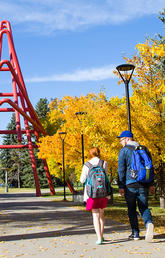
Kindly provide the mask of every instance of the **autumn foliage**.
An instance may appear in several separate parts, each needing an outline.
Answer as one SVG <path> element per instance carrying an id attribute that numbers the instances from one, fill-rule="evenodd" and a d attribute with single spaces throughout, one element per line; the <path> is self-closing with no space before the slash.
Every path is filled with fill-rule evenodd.
<path id="1" fill-rule="evenodd" d="M 98 146 L 101 150 L 101 154 L 102 158 L 108 161 L 109 173 L 115 177 L 117 174 L 117 165 L 118 153 L 121 147 L 116 137 L 122 131 L 128 129 L 127 122 L 126 97 L 121 98 L 115 97 L 108 100 L 104 92 L 102 92 L 98 95 L 91 93 L 86 96 L 76 97 L 65 96 L 62 100 L 56 99 L 50 103 L 50 111 L 48 117 L 49 123 L 55 125 L 57 130 L 55 134 L 51 136 L 41 137 L 39 145 L 39 157 L 47 159 L 49 167 L 51 173 L 59 177 L 61 176 L 62 153 L 62 146 L 58 131 L 66 131 L 67 135 L 65 141 L 65 160 L 67 176 L 75 180 L 79 180 L 82 167 L 81 148 L 81 132 L 84 136 L 85 156 L 85 162 L 88 158 L 88 151 L 91 146 Z M 138 54 L 130 59 L 126 58 L 126 62 L 131 63 L 135 65 L 135 69 L 133 78 L 131 82 L 133 93 L 130 99 L 131 110 L 132 130 L 136 140 L 148 147 L 152 154 L 154 166 L 159 177 L 165 177 L 165 127 L 165 82 L 161 72 L 155 70 L 155 66 L 165 54 L 165 46 L 152 43 L 147 41 L 146 43 L 137 45 Z M 75 113 L 80 111 L 88 113 L 82 117 L 81 125 L 76 116 Z"/>

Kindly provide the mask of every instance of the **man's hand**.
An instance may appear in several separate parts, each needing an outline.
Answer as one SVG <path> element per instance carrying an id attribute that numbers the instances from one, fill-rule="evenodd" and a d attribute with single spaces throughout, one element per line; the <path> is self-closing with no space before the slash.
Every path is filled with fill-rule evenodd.
<path id="1" fill-rule="evenodd" d="M 149 189 L 151 194 L 154 195 L 155 193 L 155 186 L 150 186 L 150 188 Z"/>
<path id="2" fill-rule="evenodd" d="M 120 195 L 123 197 L 124 195 L 124 190 L 125 189 L 121 188 L 119 190 Z"/>

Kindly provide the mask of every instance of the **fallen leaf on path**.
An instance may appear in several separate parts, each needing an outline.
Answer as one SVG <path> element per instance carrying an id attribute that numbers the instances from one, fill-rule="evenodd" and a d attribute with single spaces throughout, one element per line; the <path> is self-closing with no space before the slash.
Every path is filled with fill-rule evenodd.
<path id="1" fill-rule="evenodd" d="M 151 252 L 136 252 L 131 251 L 131 252 L 128 253 L 132 254 L 151 254 Z"/>

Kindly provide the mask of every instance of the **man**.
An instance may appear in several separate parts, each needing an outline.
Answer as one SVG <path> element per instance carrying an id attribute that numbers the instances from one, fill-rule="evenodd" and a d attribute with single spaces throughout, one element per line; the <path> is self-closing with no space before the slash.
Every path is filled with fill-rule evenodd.
<path id="1" fill-rule="evenodd" d="M 154 182 L 149 183 L 140 183 L 133 179 L 130 174 L 132 158 L 132 148 L 139 146 L 139 142 L 133 141 L 133 136 L 132 132 L 128 131 L 123 131 L 118 137 L 123 147 L 119 152 L 118 161 L 118 180 L 119 192 L 121 196 L 125 196 L 126 201 L 128 209 L 128 215 L 132 231 L 132 233 L 129 237 L 129 239 L 138 240 L 140 239 L 139 234 L 139 230 L 137 214 L 136 209 L 136 203 L 137 203 L 139 210 L 144 221 L 146 227 L 146 231 L 145 240 L 149 242 L 152 241 L 154 228 L 151 214 L 148 208 L 148 197 L 149 189 L 153 195 L 155 191 L 155 187 L 153 186 Z M 150 156 L 150 153 L 146 147 L 146 150 Z"/>

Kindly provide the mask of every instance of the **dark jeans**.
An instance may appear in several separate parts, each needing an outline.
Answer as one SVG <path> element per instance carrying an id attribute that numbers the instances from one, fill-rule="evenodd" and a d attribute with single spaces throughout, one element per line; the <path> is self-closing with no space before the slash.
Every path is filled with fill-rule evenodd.
<path id="1" fill-rule="evenodd" d="M 135 188 L 131 187 L 125 189 L 125 197 L 127 204 L 128 210 L 128 214 L 130 223 L 132 230 L 133 233 L 139 233 L 138 220 L 136 210 L 136 204 L 137 204 L 142 217 L 144 221 L 145 227 L 148 223 L 152 223 L 152 217 L 149 209 L 148 208 L 148 188 Z"/>

